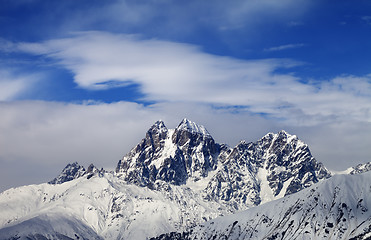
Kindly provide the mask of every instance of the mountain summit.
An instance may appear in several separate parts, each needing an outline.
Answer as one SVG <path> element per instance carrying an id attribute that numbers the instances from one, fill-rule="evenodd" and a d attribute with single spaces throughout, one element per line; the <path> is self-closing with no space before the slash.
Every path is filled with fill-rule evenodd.
<path id="1" fill-rule="evenodd" d="M 174 129 L 167 129 L 164 123 L 161 121 L 156 122 L 147 132 L 145 138 L 135 147 L 119 161 L 116 170 L 117 175 L 131 183 L 141 186 L 152 186 L 158 179 L 172 184 L 178 185 L 185 184 L 188 178 L 198 179 L 207 176 L 208 172 L 215 169 L 215 164 L 220 151 L 219 147 L 204 126 L 197 124 L 185 119 Z"/>
<path id="2" fill-rule="evenodd" d="M 181 122 L 176 129 L 179 131 L 186 131 L 192 134 L 198 134 L 208 137 L 206 136 L 210 136 L 211 137 L 209 133 L 204 126 L 200 125 L 197 124 L 185 118 L 181 121 Z"/>

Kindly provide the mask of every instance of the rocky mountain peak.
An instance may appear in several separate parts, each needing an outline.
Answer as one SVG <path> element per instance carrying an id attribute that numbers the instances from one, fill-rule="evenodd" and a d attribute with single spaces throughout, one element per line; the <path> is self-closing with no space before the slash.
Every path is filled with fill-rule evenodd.
<path id="1" fill-rule="evenodd" d="M 193 134 L 200 134 L 206 137 L 211 137 L 210 133 L 207 130 L 203 125 L 199 125 L 185 118 L 184 118 L 175 130 L 178 131 L 186 131 Z"/>
<path id="2" fill-rule="evenodd" d="M 77 162 L 75 162 L 67 165 L 58 176 L 49 182 L 47 183 L 52 184 L 60 184 L 69 181 L 73 180 L 82 176 L 86 173 L 86 171 L 84 167 L 79 165 Z"/>
<path id="3" fill-rule="evenodd" d="M 167 129 L 162 121 L 156 122 L 148 131 L 145 138 L 119 162 L 116 172 L 120 178 L 137 185 L 150 187 L 155 185 L 158 180 L 177 185 L 184 185 L 188 180 L 197 181 L 213 174 L 204 190 L 205 198 L 217 201 L 227 202 L 236 209 L 242 209 L 275 199 L 296 192 L 330 176 L 329 171 L 321 164 L 317 162 L 311 154 L 307 145 L 301 141 L 296 136 L 283 131 L 268 134 L 256 142 L 241 141 L 236 147 L 231 148 L 226 145 L 216 143 L 209 133 L 206 128 L 187 119 L 183 119 L 175 129 Z"/>
<path id="4" fill-rule="evenodd" d="M 278 135 L 290 137 L 290 136 L 294 136 L 296 135 L 292 135 L 288 133 L 288 132 L 284 130 L 280 130 L 277 134 Z"/>
<path id="5" fill-rule="evenodd" d="M 159 120 L 155 122 L 148 131 L 150 132 L 154 132 L 161 133 L 166 132 L 168 131 L 167 127 L 166 127 L 164 122 L 161 120 Z"/>
<path id="6" fill-rule="evenodd" d="M 247 205 L 251 206 L 256 205 L 294 193 L 332 175 L 322 164 L 317 162 L 310 152 L 308 146 L 298 139 L 295 135 L 291 135 L 284 131 L 281 131 L 275 134 L 270 132 L 261 139 L 256 142 L 247 143 L 246 141 L 242 141 L 235 147 L 231 150 L 229 155 L 223 162 L 223 167 L 218 169 L 205 190 L 209 198 L 232 202 L 237 206 L 242 206 Z"/>
<path id="7" fill-rule="evenodd" d="M 146 139 L 145 144 L 149 144 L 153 146 L 151 147 L 158 148 L 159 148 L 162 143 L 163 145 L 163 142 L 167 135 L 168 130 L 163 121 L 160 120 L 155 123 L 155 124 L 151 126 L 149 130 L 147 131 L 145 141 Z"/>
<path id="8" fill-rule="evenodd" d="M 116 170 L 117 174 L 129 182 L 143 186 L 151 186 L 157 180 L 161 180 L 179 185 L 184 183 L 188 178 L 206 176 L 208 171 L 215 168 L 216 159 L 219 153 L 219 145 L 216 144 L 206 128 L 187 119 L 183 119 L 176 129 L 167 129 L 165 125 L 162 121 L 158 121 L 146 132 L 146 137 L 121 160 L 118 165 Z"/>
<path id="9" fill-rule="evenodd" d="M 75 162 L 67 165 L 62 171 L 60 175 L 59 175 L 51 181 L 47 182 L 50 184 L 61 184 L 65 182 L 71 181 L 75 179 L 79 178 L 83 176 L 87 176 L 88 179 L 97 174 L 101 176 L 103 175 L 105 171 L 103 168 L 99 170 L 98 168 L 97 168 L 92 164 L 91 163 L 87 169 Z"/>

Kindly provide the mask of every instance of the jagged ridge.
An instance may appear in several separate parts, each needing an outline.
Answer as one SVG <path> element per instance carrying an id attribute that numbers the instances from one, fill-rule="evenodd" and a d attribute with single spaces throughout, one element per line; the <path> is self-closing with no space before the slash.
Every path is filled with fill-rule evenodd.
<path id="1" fill-rule="evenodd" d="M 295 136 L 282 131 L 276 134 L 270 133 L 255 143 L 247 143 L 243 141 L 233 148 L 223 144 L 216 143 L 205 127 L 185 119 L 174 129 L 167 129 L 163 121 L 158 121 L 147 131 L 146 136 L 139 144 L 120 160 L 116 169 L 116 173 L 127 182 L 142 186 L 153 187 L 158 180 L 177 185 L 184 184 L 188 181 L 196 182 L 210 176 L 208 183 L 204 190 L 204 197 L 209 200 L 221 202 L 231 206 L 236 210 L 258 205 L 263 202 L 270 201 L 298 191 L 331 176 L 330 172 L 312 156 L 308 146 L 301 141 Z"/>
<path id="2" fill-rule="evenodd" d="M 351 168 L 351 171 L 350 169 L 349 174 L 358 174 L 370 171 L 371 169 L 371 162 L 367 162 L 369 163 L 358 164 L 357 166 Z"/>
<path id="3" fill-rule="evenodd" d="M 81 166 L 76 162 L 67 165 L 57 177 L 47 183 L 52 184 L 61 184 L 65 182 L 71 181 L 86 175 L 88 179 L 92 177 L 95 174 L 100 174 L 104 173 L 103 167 L 100 171 L 92 164 L 91 163 L 87 169 L 86 169 L 82 166 Z"/>

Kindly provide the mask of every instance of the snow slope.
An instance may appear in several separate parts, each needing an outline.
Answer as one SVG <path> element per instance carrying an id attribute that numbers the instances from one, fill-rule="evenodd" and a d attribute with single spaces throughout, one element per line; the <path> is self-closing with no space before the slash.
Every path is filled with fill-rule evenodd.
<path id="1" fill-rule="evenodd" d="M 10 239 L 15 236 L 34 236 L 38 234 L 52 239 L 60 234 L 74 239 L 76 235 L 88 239 L 146 239 L 146 237 L 155 236 L 161 233 L 187 229 L 201 220 L 205 221 L 230 212 L 225 207 L 213 202 L 208 202 L 185 186 L 172 186 L 164 182 L 157 182 L 164 191 L 154 191 L 150 189 L 128 184 L 108 172 L 100 176 L 96 175 L 90 178 L 83 177 L 57 185 L 46 184 L 26 186 L 8 190 L 0 194 L 0 239 Z"/>
<path id="2" fill-rule="evenodd" d="M 234 239 L 238 240 L 245 239 L 371 239 L 371 172 L 367 172 L 359 175 L 336 175 L 311 187 L 278 200 L 272 201 L 239 213 L 214 219 L 194 228 L 186 233 L 173 233 L 161 236 L 155 239 L 180 239 L 175 237 L 182 236 L 182 239 L 221 239 L 230 240 Z"/>

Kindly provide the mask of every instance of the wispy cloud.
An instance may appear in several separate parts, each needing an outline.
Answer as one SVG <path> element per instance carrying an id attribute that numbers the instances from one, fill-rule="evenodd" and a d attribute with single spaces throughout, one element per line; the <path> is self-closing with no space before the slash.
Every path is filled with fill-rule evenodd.
<path id="1" fill-rule="evenodd" d="M 304 24 L 304 22 L 298 21 L 290 21 L 288 24 L 288 26 L 292 27 L 303 26 Z"/>
<path id="2" fill-rule="evenodd" d="M 30 11 L 25 10 L 23 14 L 27 14 L 28 22 L 21 22 L 27 32 L 32 30 L 34 35 L 42 37 L 54 35 L 63 36 L 66 32 L 96 29 L 108 31 L 128 33 L 139 32 L 148 36 L 162 37 L 187 36 L 200 29 L 207 29 L 214 32 L 223 29 L 241 30 L 250 32 L 265 23 L 272 21 L 286 24 L 290 21 L 296 21 L 314 5 L 311 0 L 282 0 L 278 3 L 271 0 L 234 0 L 232 4 L 226 4 L 224 0 L 204 1 L 191 0 L 187 1 L 166 1 L 148 0 L 144 2 L 128 0 L 115 0 L 111 1 L 98 1 L 94 2 L 78 1 L 58 1 L 52 2 L 24 1 L 20 3 L 13 1 L 8 4 L 15 8 L 20 7 L 34 10 Z M 50 24 L 38 24 L 43 21 Z M 50 14 L 50 9 L 53 9 L 53 14 Z"/>
<path id="3" fill-rule="evenodd" d="M 155 21 L 158 19 L 164 19 L 161 25 L 167 29 L 179 34 L 177 27 L 181 26 L 187 33 L 187 29 L 192 29 L 200 25 L 205 26 L 209 25 L 216 28 L 229 29 L 235 29 L 243 26 L 245 29 L 254 28 L 257 23 L 275 19 L 275 21 L 284 21 L 294 19 L 307 11 L 314 5 L 311 1 L 305 0 L 282 0 L 278 3 L 271 0 L 249 1 L 243 0 L 236 0 L 231 4 L 227 4 L 222 0 L 216 0 L 212 2 L 194 1 L 193 0 L 180 3 L 175 3 L 171 1 L 155 1 L 151 0 L 143 4 L 136 1 L 115 1 L 104 6 L 104 10 L 99 8 L 95 9 L 88 15 L 92 22 L 96 22 L 98 18 L 119 23 L 126 23 L 142 25 Z M 286 14 L 289 10 L 292 14 Z M 104 17 L 101 17 L 103 11 Z"/>
<path id="4" fill-rule="evenodd" d="M 222 30 L 244 28 L 244 30 L 249 29 L 254 29 L 262 23 L 269 21 L 273 21 L 285 23 L 286 22 L 298 22 L 296 17 L 300 16 L 310 9 L 314 5 L 312 1 L 302 0 L 297 1 L 289 0 L 285 0 L 278 2 L 269 0 L 255 1 L 243 1 L 238 0 L 231 4 L 225 5 L 224 1 L 217 1 L 213 6 L 213 11 L 210 17 L 214 18 L 212 22 L 220 25 Z M 293 14 L 285 14 L 290 11 Z"/>
<path id="5" fill-rule="evenodd" d="M 280 51 L 289 49 L 300 48 L 306 46 L 306 44 L 300 43 L 298 44 L 289 44 L 273 47 L 264 49 L 264 51 Z"/>
<path id="6" fill-rule="evenodd" d="M 31 87 L 37 82 L 37 76 L 34 74 L 28 73 L 30 74 L 17 74 L 8 69 L 0 69 L 0 101 L 9 101 L 11 100 L 16 99 L 21 95 L 19 94 L 23 94 Z"/>
<path id="7" fill-rule="evenodd" d="M 362 16 L 361 19 L 366 23 L 370 25 L 371 25 L 371 16 Z"/>
<path id="8" fill-rule="evenodd" d="M 148 101 L 194 102 L 232 106 L 237 105 L 244 106 L 254 113 L 261 113 L 297 124 L 311 124 L 321 121 L 331 121 L 335 119 L 352 118 L 371 121 L 369 106 L 371 96 L 370 85 L 370 76 L 359 77 L 355 76 L 347 76 L 326 81 L 305 83 L 298 77 L 289 72 L 283 73 L 288 69 L 301 64 L 295 61 L 284 59 L 249 60 L 242 60 L 226 57 L 222 57 L 205 53 L 195 46 L 187 44 L 156 40 L 144 40 L 134 36 L 118 35 L 100 32 L 87 32 L 78 34 L 72 37 L 33 44 L 26 43 L 18 44 L 18 49 L 32 54 L 42 54 L 57 61 L 62 66 L 74 73 L 74 80 L 80 87 L 88 89 L 102 89 L 129 83 L 137 83 Z M 351 85 L 355 82 L 362 87 L 357 90 Z M 294 47 L 291 45 L 286 45 L 280 49 Z"/>

